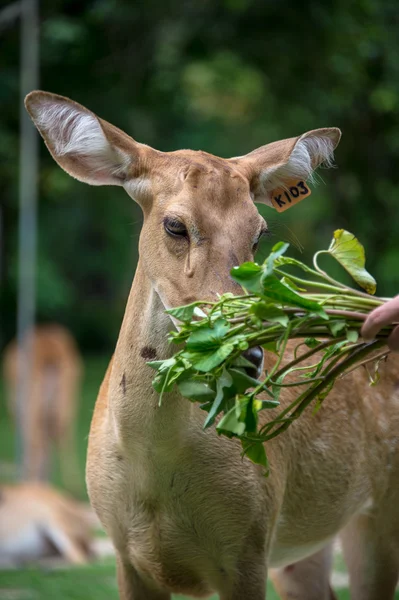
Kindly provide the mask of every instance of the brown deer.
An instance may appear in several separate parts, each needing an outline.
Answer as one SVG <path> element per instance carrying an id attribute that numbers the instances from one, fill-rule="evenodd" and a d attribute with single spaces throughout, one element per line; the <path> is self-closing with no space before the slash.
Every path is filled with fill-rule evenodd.
<path id="1" fill-rule="evenodd" d="M 82 362 L 78 348 L 71 334 L 62 325 L 38 325 L 30 332 L 32 347 L 32 364 L 31 383 L 26 408 L 26 422 L 28 426 L 23 433 L 25 441 L 25 450 L 23 458 L 23 467 L 24 477 L 29 481 L 48 481 L 50 476 L 51 454 L 51 444 L 58 448 L 62 476 L 65 484 L 72 490 L 77 490 L 80 482 L 75 433 L 75 427 L 79 389 L 82 370 Z M 19 349 L 15 339 L 5 348 L 3 362 L 3 372 L 8 395 L 8 403 L 10 412 L 15 418 L 18 375 Z"/>
<path id="2" fill-rule="evenodd" d="M 0 485 L 0 566 L 10 566 L 57 557 L 74 564 L 84 564 L 94 555 L 93 544 L 93 533 L 94 521 L 86 506 L 59 492 L 46 483 L 50 477 L 51 443 L 58 448 L 62 476 L 64 483 L 74 490 L 78 488 L 80 481 L 76 450 L 75 429 L 78 391 L 82 369 L 82 361 L 74 339 L 66 329 L 58 325 L 40 325 L 30 332 L 33 355 L 30 390 L 25 408 L 27 428 L 23 431 L 24 441 L 23 472 L 26 482 L 12 485 Z M 19 349 L 16 341 L 11 341 L 4 353 L 3 370 L 8 394 L 9 410 L 15 416 Z"/>
<path id="3" fill-rule="evenodd" d="M 0 485 L 0 567 L 12 567 L 21 565 L 27 562 L 36 561 L 51 558 L 61 558 L 73 564 L 84 564 L 94 555 L 93 536 L 94 520 L 86 506 L 64 495 L 47 485 L 40 483 L 24 483 L 13 485 Z"/>
<path id="4" fill-rule="evenodd" d="M 87 482 L 91 502 L 115 546 L 120 597 L 124 600 L 169 600 L 174 592 L 200 597 L 216 591 L 222 600 L 264 600 L 268 568 L 283 599 L 326 600 L 333 597 L 329 582 L 331 540 L 341 531 L 351 577 L 351 591 L 353 600 L 386 600 L 393 599 L 399 568 L 399 419 L 398 370 L 389 367 L 379 388 L 369 388 L 361 371 L 340 381 L 315 417 L 310 409 L 282 435 L 266 445 L 272 471 L 266 479 L 261 468 L 240 457 L 240 445 L 202 428 L 205 413 L 174 391 L 168 394 L 160 407 L 151 383 L 154 373 L 145 363 L 150 359 L 168 357 L 172 352 L 166 337 L 173 324 L 164 309 L 200 299 L 214 299 L 219 292 L 243 293 L 228 275 L 233 266 L 252 259 L 258 240 L 267 227 L 254 202 L 270 203 L 271 192 L 292 180 L 308 180 L 318 165 L 329 160 L 340 137 L 339 129 L 318 129 L 290 139 L 271 143 L 239 158 L 224 159 L 199 151 L 160 152 L 141 144 L 74 101 L 49 93 L 32 91 L 25 103 L 56 162 L 76 179 L 95 185 L 119 185 L 140 204 L 145 217 L 139 244 L 140 257 L 115 352 L 100 390 L 90 432 L 87 468 Z M 260 370 L 262 353 L 256 348 L 246 355 Z M 284 406 L 297 391 L 290 387 L 281 400 Z M 276 359 L 267 353 L 264 359 L 268 370 Z"/>

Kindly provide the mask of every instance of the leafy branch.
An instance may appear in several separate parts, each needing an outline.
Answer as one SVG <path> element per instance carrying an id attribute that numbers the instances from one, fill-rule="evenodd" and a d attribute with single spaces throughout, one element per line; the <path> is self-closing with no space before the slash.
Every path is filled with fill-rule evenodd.
<path id="1" fill-rule="evenodd" d="M 313 268 L 285 255 L 289 245 L 281 242 L 275 245 L 263 264 L 248 262 L 234 268 L 230 274 L 244 289 L 244 295 L 225 294 L 216 302 L 198 301 L 186 306 L 171 309 L 167 312 L 182 323 L 179 330 L 171 332 L 169 341 L 182 347 L 171 359 L 147 363 L 157 371 L 153 384 L 161 399 L 176 386 L 181 394 L 193 402 L 197 402 L 207 414 L 204 424 L 205 429 L 217 422 L 216 429 L 219 434 L 240 439 L 244 453 L 254 462 L 269 468 L 264 443 L 284 432 L 314 400 L 317 411 L 337 380 L 359 367 L 374 363 L 374 376 L 369 376 L 372 386 L 378 381 L 378 365 L 390 353 L 385 341 L 393 327 L 385 327 L 374 342 L 366 343 L 359 339 L 360 329 L 367 314 L 386 300 L 375 296 L 376 282 L 366 270 L 364 249 L 352 233 L 337 229 L 328 250 L 318 251 L 313 259 Z M 277 358 L 275 364 L 262 380 L 257 379 L 254 367 L 242 354 L 255 345 L 275 354 Z M 367 293 L 350 287 L 334 279 L 318 265 L 318 258 L 323 254 L 328 254 L 337 260 Z M 298 387 L 298 395 L 292 403 L 276 414 L 282 389 Z M 259 427 L 259 412 L 274 409 L 268 422 Z M 288 341 L 297 340 L 292 359 L 287 360 Z"/>

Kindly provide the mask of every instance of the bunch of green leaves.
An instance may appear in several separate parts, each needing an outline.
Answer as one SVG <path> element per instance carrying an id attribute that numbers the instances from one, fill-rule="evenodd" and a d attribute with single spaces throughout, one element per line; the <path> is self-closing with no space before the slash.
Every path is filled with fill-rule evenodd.
<path id="1" fill-rule="evenodd" d="M 376 282 L 366 270 L 364 248 L 352 233 L 337 229 L 328 250 L 316 252 L 312 267 L 285 255 L 289 245 L 279 241 L 262 265 L 249 261 L 233 269 L 230 274 L 243 288 L 243 295 L 224 294 L 217 302 L 200 301 L 167 311 L 180 323 L 178 330 L 170 333 L 170 341 L 181 347 L 170 359 L 148 363 L 157 371 L 153 384 L 161 402 L 164 395 L 176 386 L 181 394 L 206 412 L 204 429 L 215 424 L 218 434 L 241 440 L 243 452 L 255 463 L 268 467 L 264 443 L 283 432 L 314 401 L 318 409 L 338 378 L 361 365 L 374 361 L 376 366 L 371 385 L 378 380 L 378 363 L 387 356 L 386 339 L 392 328 L 385 328 L 373 342 L 367 343 L 359 339 L 359 331 L 366 315 L 386 300 L 375 296 Z M 277 356 L 274 365 L 260 381 L 256 376 L 256 370 L 243 354 L 248 348 L 259 346 Z M 334 257 L 364 291 L 352 288 L 334 279 L 318 265 L 318 259 L 323 253 Z M 299 391 L 294 401 L 282 410 L 278 410 L 281 390 L 285 387 L 298 387 Z M 288 341 L 298 340 L 292 361 L 283 361 Z M 259 412 L 271 409 L 271 418 L 260 426 Z"/>

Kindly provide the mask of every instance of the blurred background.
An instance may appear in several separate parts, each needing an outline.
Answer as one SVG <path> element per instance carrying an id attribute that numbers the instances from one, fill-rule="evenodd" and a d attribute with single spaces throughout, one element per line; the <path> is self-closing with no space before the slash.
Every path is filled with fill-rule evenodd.
<path id="1" fill-rule="evenodd" d="M 367 268 L 376 277 L 380 296 L 390 296 L 399 292 L 399 220 L 397 216 L 399 172 L 399 11 L 397 0 L 310 0 L 299 3 L 295 0 L 145 0 L 39 0 L 40 88 L 73 98 L 139 140 L 165 152 L 183 148 L 201 149 L 223 157 L 241 155 L 269 142 L 320 127 L 338 126 L 344 134 L 336 153 L 337 168 L 319 172 L 319 181 L 310 198 L 282 215 L 263 205 L 259 209 L 267 220 L 274 237 L 264 242 L 259 254 L 264 257 L 273 243 L 281 239 L 294 242 L 294 252 L 307 262 L 315 250 L 328 247 L 334 229 L 344 228 L 354 232 L 366 248 Z M 72 491 L 79 500 L 86 499 L 83 475 L 86 441 L 97 389 L 114 348 L 137 259 L 138 237 L 142 221 L 140 209 L 121 188 L 91 187 L 73 180 L 56 165 L 41 141 L 39 171 L 36 282 L 36 323 L 56 323 L 66 328 L 75 338 L 82 366 L 75 421 L 80 483 Z M 18 273 L 18 185 L 20 146 L 20 19 L 9 17 L 9 7 L 17 2 L 0 0 L 0 352 L 16 336 Z M 15 427 L 3 393 L 0 398 L 0 483 L 15 480 Z M 30 575 L 27 598 L 63 598 L 59 579 L 43 589 L 36 576 Z M 0 575 L 0 598 L 17 597 L 6 594 L 21 583 L 21 573 Z M 53 483 L 68 490 L 59 468 L 60 452 L 55 450 L 49 477 Z M 115 588 L 104 585 L 95 591 L 96 599 L 115 597 Z M 70 591 L 63 574 L 67 598 L 81 598 Z M 111 566 L 107 580 L 114 581 Z"/>

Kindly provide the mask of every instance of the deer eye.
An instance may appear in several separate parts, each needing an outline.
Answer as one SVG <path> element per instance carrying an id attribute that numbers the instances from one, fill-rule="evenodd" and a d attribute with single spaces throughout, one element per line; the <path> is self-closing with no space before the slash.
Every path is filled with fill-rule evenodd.
<path id="1" fill-rule="evenodd" d="M 182 222 L 177 219 L 173 218 L 164 218 L 164 226 L 165 230 L 170 236 L 175 237 L 181 237 L 188 238 L 188 232 L 186 226 Z"/>

